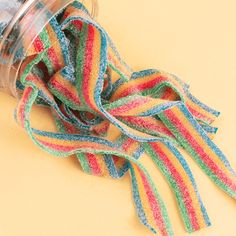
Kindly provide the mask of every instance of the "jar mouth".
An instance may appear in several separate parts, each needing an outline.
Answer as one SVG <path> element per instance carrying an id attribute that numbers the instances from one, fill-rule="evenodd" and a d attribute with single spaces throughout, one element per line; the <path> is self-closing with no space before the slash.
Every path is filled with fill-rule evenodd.
<path id="1" fill-rule="evenodd" d="M 25 54 L 25 49 L 27 52 L 27 48 L 23 47 L 22 42 L 29 47 L 33 42 L 37 36 L 49 21 L 60 11 L 75 0 L 21 0 L 22 4 L 16 13 L 5 28 L 2 35 L 0 39 L 0 90 L 3 90 L 9 93 L 15 97 L 18 97 L 16 83 L 20 68 Z M 96 18 L 97 12 L 97 0 L 91 0 L 91 15 Z"/>
<path id="2" fill-rule="evenodd" d="M 18 9 L 13 9 L 16 11 L 11 13 L 14 14 L 10 20 L 7 24 L 6 28 L 5 28 L 2 36 L 2 40 L 0 42 L 0 50 L 2 50 L 3 46 L 3 42 L 6 41 L 15 25 L 16 25 L 17 21 L 24 15 L 29 8 L 35 1 L 36 0 L 22 0 L 22 4 L 20 5 L 19 5 Z"/>
<path id="3" fill-rule="evenodd" d="M 35 1 L 36 0 L 23 0 L 20 2 L 17 1 L 19 5 L 15 4 L 14 8 L 11 14 L 13 14 L 12 18 L 9 21 L 5 27 L 2 33 L 0 43 L 0 70 L 2 78 L 1 80 L 0 78 L 0 89 L 2 89 L 6 91 L 11 93 L 13 96 L 17 97 L 16 87 L 15 84 L 17 71 L 17 67 L 15 63 L 13 61 L 14 53 L 10 54 L 9 51 L 13 45 L 11 45 L 14 39 L 17 41 L 14 37 L 11 40 L 11 34 L 13 37 L 14 33 L 14 30 L 17 23 L 26 13 L 30 7 Z"/>

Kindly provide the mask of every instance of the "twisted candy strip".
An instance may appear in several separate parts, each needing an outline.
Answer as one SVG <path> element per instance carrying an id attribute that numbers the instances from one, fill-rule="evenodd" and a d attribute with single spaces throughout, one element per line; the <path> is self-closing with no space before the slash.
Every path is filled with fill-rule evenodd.
<path id="1" fill-rule="evenodd" d="M 235 174 L 225 156 L 212 141 L 217 129 L 210 125 L 220 113 L 201 102 L 190 93 L 188 85 L 173 75 L 155 69 L 133 72 L 120 57 L 112 41 L 102 27 L 91 18 L 86 8 L 79 1 L 75 1 L 64 9 L 47 24 L 30 46 L 23 43 L 25 56 L 17 83 L 17 88 L 21 96 L 15 115 L 17 122 L 24 127 L 33 141 L 44 150 L 54 155 L 64 157 L 76 154 L 84 172 L 95 175 L 119 178 L 129 171 L 131 178 L 133 197 L 139 220 L 153 232 L 157 232 L 161 235 L 173 235 L 166 209 L 162 200 L 148 172 L 138 160 L 144 151 L 148 154 L 166 178 L 175 195 L 183 221 L 188 232 L 192 232 L 210 225 L 210 221 L 198 192 L 196 184 L 188 164 L 177 148 L 184 148 L 195 160 L 212 181 L 228 194 L 234 198 L 236 197 L 236 187 Z M 29 117 L 31 109 L 33 104 L 50 107 L 58 129 L 59 133 L 38 130 L 31 127 Z M 115 140 L 111 141 L 106 138 L 111 124 L 115 125 L 121 132 L 120 136 Z"/>

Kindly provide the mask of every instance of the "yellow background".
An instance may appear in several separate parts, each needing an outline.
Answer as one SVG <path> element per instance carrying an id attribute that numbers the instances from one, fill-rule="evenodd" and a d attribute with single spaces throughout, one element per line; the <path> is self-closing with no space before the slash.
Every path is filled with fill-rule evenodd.
<path id="1" fill-rule="evenodd" d="M 231 162 L 234 169 L 236 169 L 235 149 L 236 145 L 236 111 L 235 107 L 236 91 L 236 0 L 181 0 L 175 1 L 161 0 L 121 0 L 117 1 L 99 0 L 100 10 L 98 20 L 110 34 L 121 54 L 128 64 L 136 70 L 151 68 L 159 68 L 175 74 L 183 79 L 191 85 L 191 91 L 199 98 L 211 106 L 221 111 L 221 115 L 216 124 L 220 128 L 214 140 L 223 151 Z M 17 103 L 15 99 L 0 92 L 0 232 L 0 236 L 136 236 L 153 235 L 138 221 L 132 200 L 130 183 L 128 174 L 120 180 L 115 180 L 90 176 L 82 172 L 78 163 L 74 157 L 63 159 L 56 158 L 42 151 L 34 145 L 25 132 L 15 122 L 13 118 L 13 112 Z M 191 166 L 204 202 L 212 222 L 212 226 L 193 234 L 197 236 L 232 236 L 236 234 L 235 227 L 236 211 L 235 202 L 216 187 L 190 158 L 186 157 Z M 173 195 L 163 177 L 147 157 L 141 160 L 151 173 L 160 192 L 165 201 L 176 236 L 187 236 L 177 210 Z M 36 108 L 32 116 L 33 124 L 39 128 L 49 127 L 52 121 L 48 113 L 41 108 Z"/>

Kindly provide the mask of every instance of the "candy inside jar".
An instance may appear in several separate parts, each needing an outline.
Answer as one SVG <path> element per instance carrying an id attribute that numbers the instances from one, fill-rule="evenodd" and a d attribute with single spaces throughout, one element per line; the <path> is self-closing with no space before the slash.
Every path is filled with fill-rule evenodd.
<path id="1" fill-rule="evenodd" d="M 15 97 L 18 97 L 16 86 L 17 77 L 19 76 L 19 72 L 22 62 L 25 58 L 26 48 L 31 46 L 37 36 L 42 30 L 48 22 L 70 3 L 74 2 L 74 0 L 4 0 L 0 0 L 0 90 L 3 90 L 9 93 Z M 94 18 L 97 13 L 97 4 L 96 0 L 87 1 L 91 4 L 91 14 Z"/>

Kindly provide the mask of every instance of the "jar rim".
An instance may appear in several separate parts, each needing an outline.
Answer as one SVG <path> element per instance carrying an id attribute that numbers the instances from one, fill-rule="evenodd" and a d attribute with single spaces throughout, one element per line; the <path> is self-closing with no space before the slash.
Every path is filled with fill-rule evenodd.
<path id="1" fill-rule="evenodd" d="M 76 0 L 63 0 L 59 1 L 55 0 L 26 0 L 20 7 L 16 14 L 12 18 L 4 31 L 3 36 L 1 41 L 0 39 L 0 59 L 6 60 L 6 64 L 0 61 L 0 78 L 0 89 L 6 90 L 15 97 L 18 97 L 17 93 L 16 82 L 21 65 L 23 56 L 18 58 L 17 64 L 15 61 L 15 57 L 21 47 L 21 41 L 27 33 L 31 36 L 28 38 L 29 43 L 32 43 L 38 34 L 52 17 L 56 14 L 62 9 Z M 15 40 L 12 45 L 7 41 L 12 32 L 14 36 L 15 26 L 25 18 L 27 18 L 27 13 L 29 16 L 31 11 L 36 14 L 30 23 L 30 27 L 24 26 L 19 35 L 17 35 Z M 93 17 L 96 17 L 97 7 L 97 0 L 91 0 Z M 35 10 L 35 5 L 42 2 L 44 6 L 40 9 Z M 51 16 L 46 16 L 46 12 L 53 10 Z M 45 15 L 45 19 L 41 18 L 40 14 Z M 12 54 L 7 53 L 10 47 Z M 52 8 L 58 3 L 58 7 Z M 32 35 L 32 31 L 37 31 L 35 32 Z M 38 18 L 41 21 L 37 21 Z M 84 2 L 83 0 L 79 2 Z M 4 66 L 1 64 L 5 64 Z"/>

